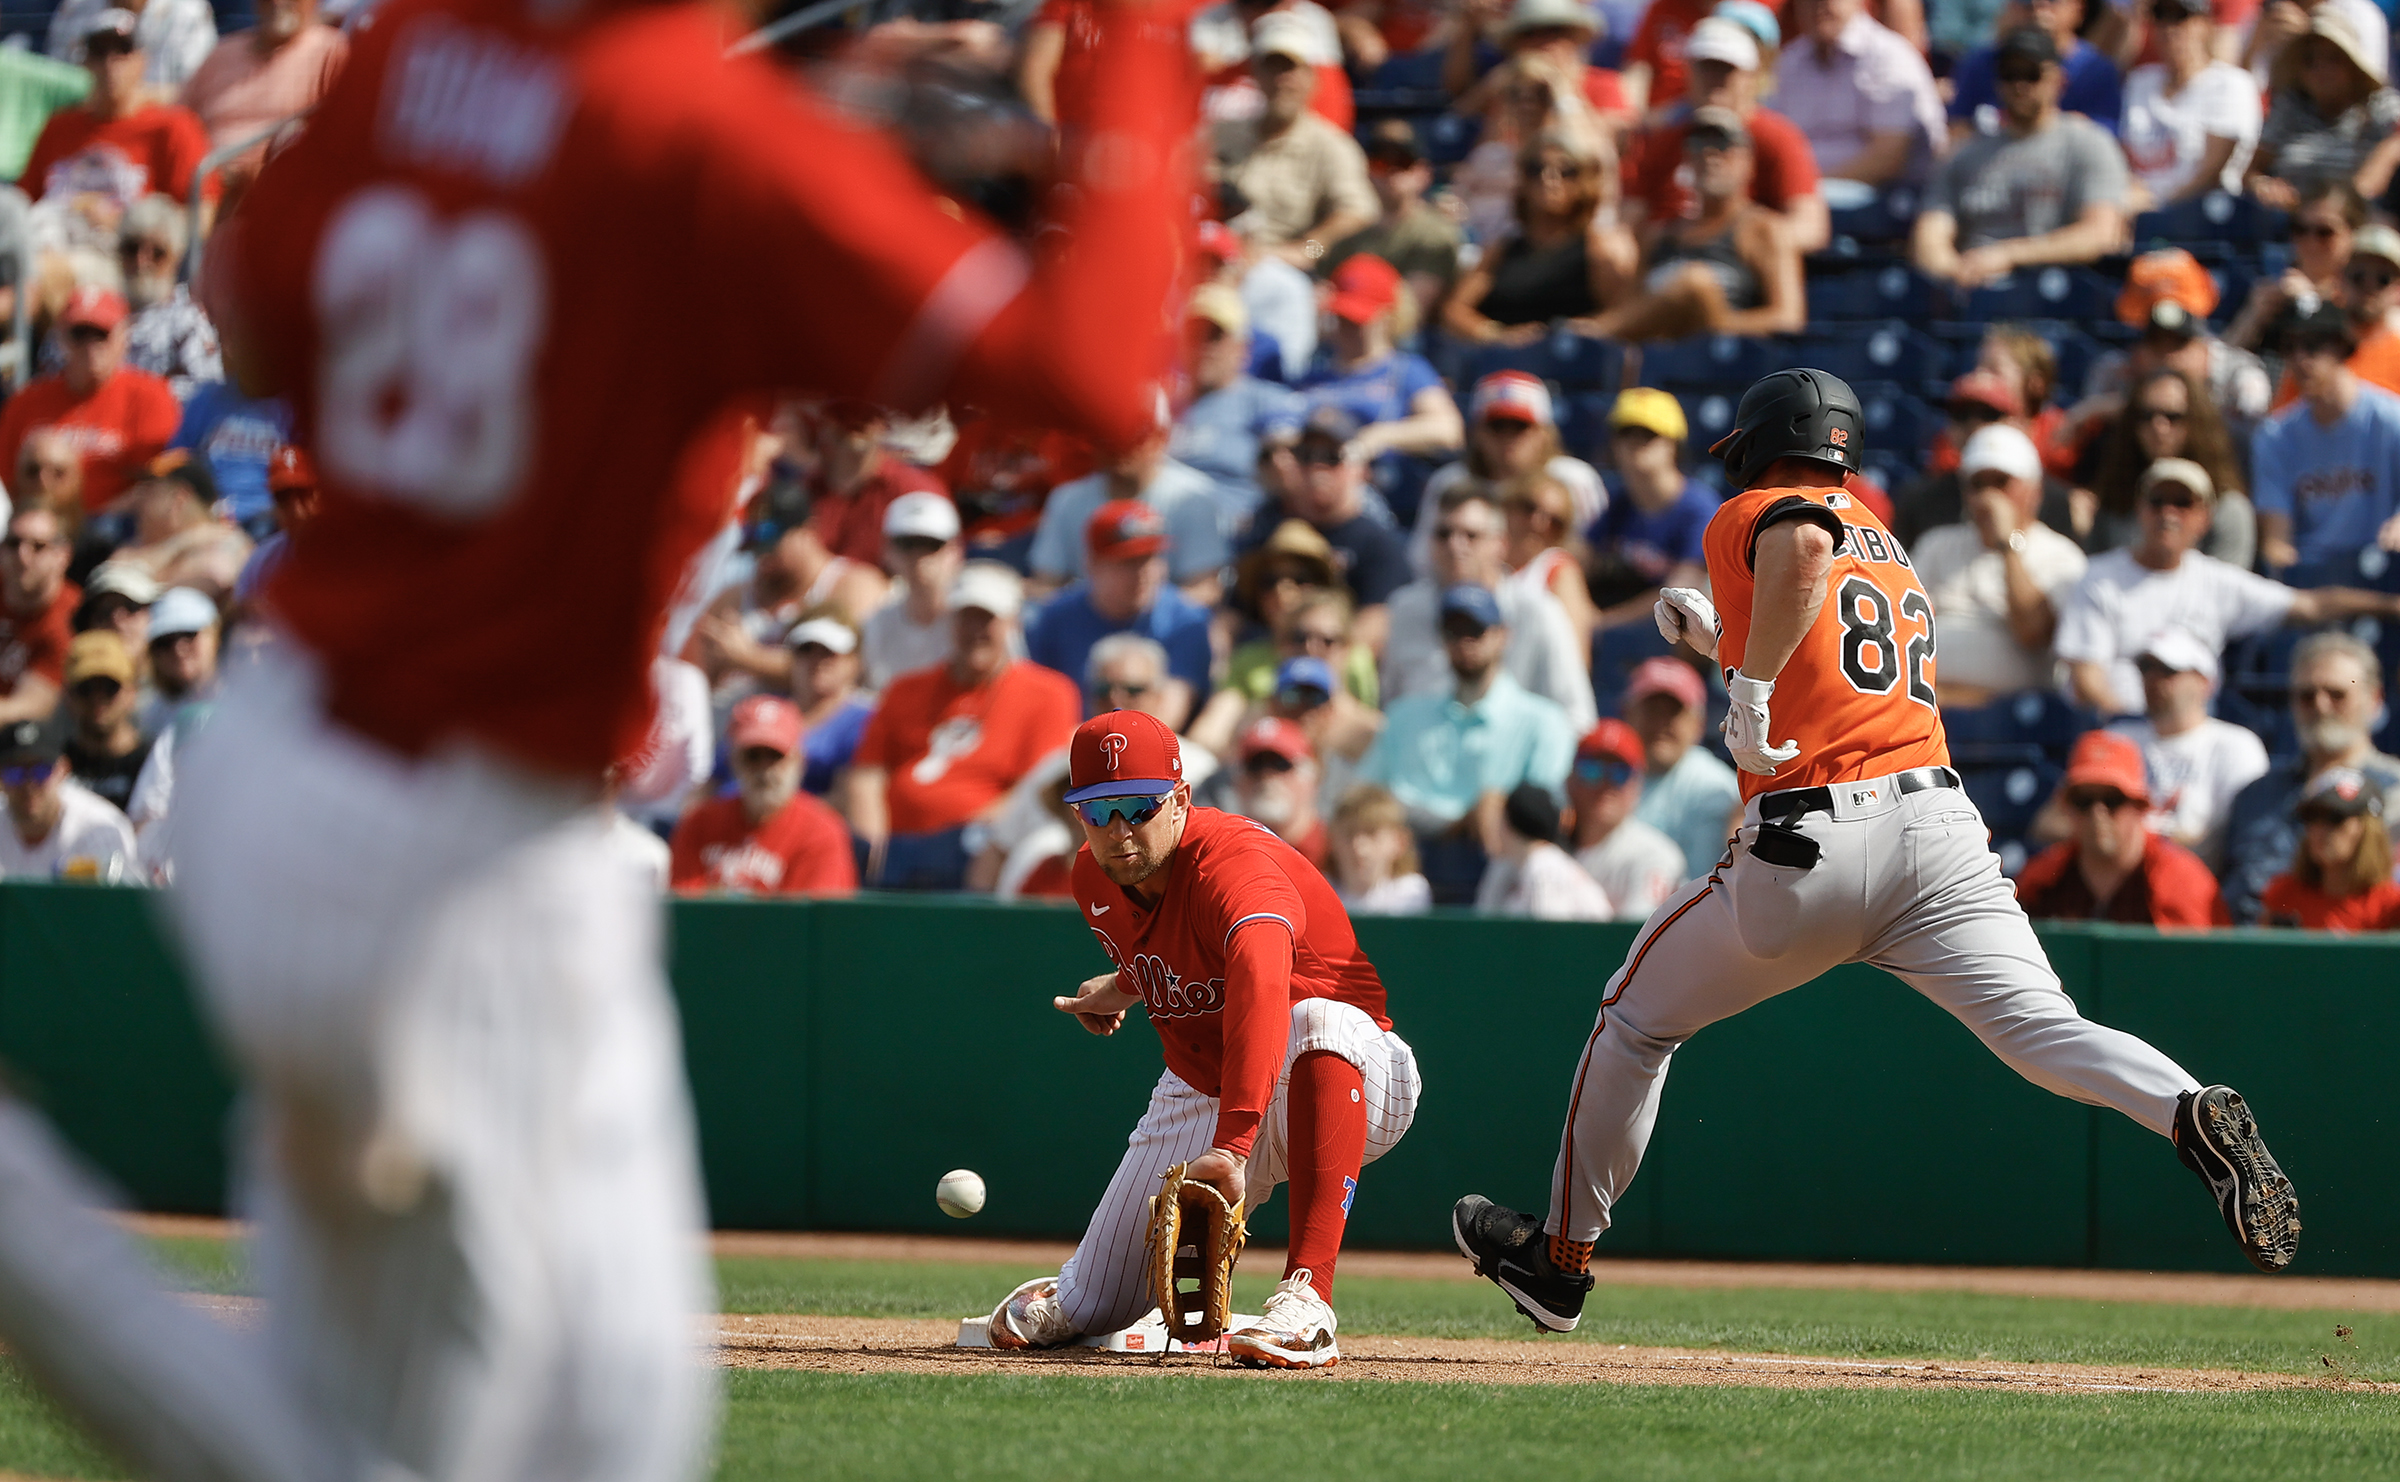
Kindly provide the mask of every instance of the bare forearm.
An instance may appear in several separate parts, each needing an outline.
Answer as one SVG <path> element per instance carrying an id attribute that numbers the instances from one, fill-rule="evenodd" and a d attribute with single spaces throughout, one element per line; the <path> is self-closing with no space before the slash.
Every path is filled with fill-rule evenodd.
<path id="1" fill-rule="evenodd" d="M 1914 146 L 1914 134 L 1906 129 L 1872 134 L 1866 146 L 1846 164 L 1831 174 L 1835 177 L 1878 187 L 1896 178 L 1907 168 Z"/>
<path id="2" fill-rule="evenodd" d="M 2021 648 L 2036 651 L 2046 649 L 2052 640 L 2056 624 L 2056 614 L 2048 598 L 2034 581 L 2022 557 L 2013 551 L 2004 551 L 2003 560 L 2009 625 L 2012 636 Z"/>
<path id="3" fill-rule="evenodd" d="M 2088 216 L 2071 225 L 2045 234 L 2012 240 L 1999 244 L 2013 264 L 2023 266 L 2088 262 L 2120 248 L 2126 231 L 2123 218 L 2113 211 L 2103 215 Z"/>
<path id="4" fill-rule="evenodd" d="M 1945 214 L 1929 213 L 1920 216 L 1913 231 L 1912 254 L 1918 267 L 1929 276 L 1943 278 L 1954 277 L 1958 264 L 1955 219 Z"/>
<path id="5" fill-rule="evenodd" d="M 859 837 L 871 841 L 880 841 L 888 836 L 889 826 L 887 799 L 888 774 L 882 767 L 861 767 L 853 769 L 851 786 L 845 801 L 850 827 Z"/>
<path id="6" fill-rule="evenodd" d="M 2107 713 L 2114 713 L 2122 709 L 2109 678 L 2107 666 L 2095 661 L 2072 661 L 2069 666 L 2069 683 L 2072 699 L 2077 703 Z"/>
<path id="7" fill-rule="evenodd" d="M 0 700 L 0 724 L 11 724 L 25 720 L 46 720 L 57 710 L 60 693 L 59 687 L 41 674 L 27 674 L 20 678 L 13 692 Z"/>
<path id="8" fill-rule="evenodd" d="M 2359 616 L 2389 617 L 2400 616 L 2400 595 L 2342 587 L 2328 587 L 2298 592 L 2285 620 L 2289 625 L 2312 626 Z"/>
<path id="9" fill-rule="evenodd" d="M 1789 519 L 1768 529 L 1757 538 L 1752 621 L 1740 671 L 1754 679 L 1771 680 L 1778 676 L 1818 617 L 1824 602 L 1833 553 L 1832 535 L 1820 526 Z"/>

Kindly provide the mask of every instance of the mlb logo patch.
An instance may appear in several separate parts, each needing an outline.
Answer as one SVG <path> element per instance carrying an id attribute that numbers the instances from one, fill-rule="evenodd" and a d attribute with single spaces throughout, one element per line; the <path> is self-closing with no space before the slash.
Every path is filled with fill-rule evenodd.
<path id="1" fill-rule="evenodd" d="M 1835 509 L 1851 507 L 1852 501 L 1846 493 L 1838 491 L 1829 492 L 1824 501 L 1826 507 Z"/>
<path id="2" fill-rule="evenodd" d="M 1341 1205 L 1341 1212 L 1346 1220 L 1351 1211 L 1357 1189 L 1357 1179 L 1345 1176 L 1343 1180 L 1344 1188 L 1344 1195 Z"/>

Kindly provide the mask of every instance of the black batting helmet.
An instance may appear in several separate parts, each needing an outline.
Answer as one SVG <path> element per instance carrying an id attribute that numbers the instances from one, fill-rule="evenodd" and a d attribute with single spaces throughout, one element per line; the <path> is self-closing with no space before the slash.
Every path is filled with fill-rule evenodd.
<path id="1" fill-rule="evenodd" d="M 1847 383 L 1825 371 L 1805 368 L 1779 371 L 1760 380 L 1744 394 L 1736 413 L 1734 430 L 1710 447 L 1710 453 L 1724 462 L 1734 489 L 1746 489 L 1757 474 L 1781 456 L 1801 456 L 1836 464 L 1852 473 L 1859 470 L 1865 430 L 1860 401 Z"/>

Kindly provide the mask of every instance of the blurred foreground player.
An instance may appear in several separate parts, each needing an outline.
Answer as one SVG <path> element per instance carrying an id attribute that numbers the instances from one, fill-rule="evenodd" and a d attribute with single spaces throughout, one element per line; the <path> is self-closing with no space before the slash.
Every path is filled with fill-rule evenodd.
<path id="1" fill-rule="evenodd" d="M 1713 447 L 1740 492 L 1713 516 L 1703 541 L 1715 603 L 1691 588 L 1666 588 L 1655 609 L 1659 629 L 1721 662 L 1732 704 L 1723 730 L 1747 800 L 1741 825 L 1713 871 L 1681 887 L 1652 913 L 1606 990 L 1574 1083 L 1546 1221 L 1467 1195 L 1453 1210 L 1457 1246 L 1542 1329 L 1572 1331 L 1591 1286 L 1590 1255 L 1647 1148 L 1670 1056 L 1697 1031 L 1850 961 L 1878 965 L 1955 1015 L 2018 1074 L 2055 1093 L 2116 1109 L 2166 1138 L 2208 1185 L 2244 1254 L 2264 1271 L 2281 1270 L 2297 1253 L 2298 1202 L 2237 1093 L 2198 1081 L 2142 1039 L 2086 1021 L 2061 986 L 1988 844 L 1988 830 L 1952 768 L 1935 696 L 1933 611 L 1901 545 L 1841 487 L 1864 449 L 1864 418 L 1852 389 L 1833 375 L 1807 369 L 1775 373 L 1745 393 L 1732 433 Z"/>
<path id="2" fill-rule="evenodd" d="M 1412 1124 L 1421 1086 L 1413 1053 L 1386 1018 L 1384 989 L 1330 883 L 1295 850 L 1255 821 L 1191 804 L 1176 734 L 1149 714 L 1119 709 L 1083 723 L 1071 739 L 1068 802 L 1078 812 L 1086 842 L 1073 863 L 1073 893 L 1115 970 L 1053 1001 L 1096 1035 L 1113 1035 L 1131 1006 L 1142 1004 L 1161 1039 L 1167 1066 L 1076 1252 L 1058 1274 L 1020 1285 L 991 1316 L 990 1339 L 1000 1349 L 1048 1347 L 1123 1328 L 1149 1311 L 1147 1202 L 1169 1167 L 1188 1162 L 1187 1176 L 1254 1210 L 1282 1182 L 1291 1184 L 1287 1270 L 1256 1325 L 1227 1333 L 1227 1352 L 1248 1365 L 1313 1369 L 1339 1362 L 1331 1294 L 1336 1260 L 1362 1166 L 1393 1148 Z"/>
<path id="3" fill-rule="evenodd" d="M 778 393 L 861 397 L 904 409 L 945 398 L 1124 448 L 1147 430 L 1171 284 L 1169 221 L 1180 211 L 1173 55 L 1099 6 L 1093 132 L 1107 169 L 1070 157 L 1061 236 L 1038 263 L 973 217 L 944 208 L 887 140 L 837 117 L 761 59 L 723 59 L 740 19 L 712 3 L 397 0 L 379 9 L 300 141 L 268 164 L 211 251 L 207 296 L 245 392 L 288 395 L 323 489 L 264 596 L 288 642 L 237 679 L 191 747 L 177 811 L 178 915 L 217 1029 L 247 1083 L 244 1206 L 258 1217 L 268 1333 L 248 1337 L 153 1289 L 32 1112 L 0 1106 L 0 1326 L 11 1349 L 144 1473 L 170 1479 L 677 1479 L 702 1458 L 713 1400 L 692 1320 L 710 1304 L 690 1119 L 652 903 L 611 857 L 597 800 L 604 771 L 643 742 L 667 606 L 731 491 L 740 411 Z"/>

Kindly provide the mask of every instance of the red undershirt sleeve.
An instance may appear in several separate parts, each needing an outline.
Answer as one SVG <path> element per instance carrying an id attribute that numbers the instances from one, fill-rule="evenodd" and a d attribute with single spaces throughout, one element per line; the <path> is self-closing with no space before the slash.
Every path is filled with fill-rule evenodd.
<path id="1" fill-rule="evenodd" d="M 1278 918 L 1263 915 L 1236 928 L 1228 945 L 1219 1107 L 1213 1145 L 1247 1159 L 1280 1075 L 1290 1034 L 1293 940 L 1290 927 Z"/>

